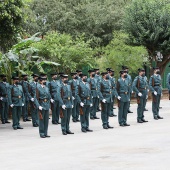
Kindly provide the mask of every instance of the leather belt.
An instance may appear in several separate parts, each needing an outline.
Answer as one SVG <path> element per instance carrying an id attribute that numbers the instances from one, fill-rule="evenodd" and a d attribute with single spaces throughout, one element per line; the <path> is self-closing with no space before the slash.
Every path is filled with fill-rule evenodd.
<path id="1" fill-rule="evenodd" d="M 120 92 L 120 94 L 128 94 L 128 92 Z"/>
<path id="2" fill-rule="evenodd" d="M 3 97 L 8 97 L 8 95 L 0 95 Z"/>
<path id="3" fill-rule="evenodd" d="M 40 101 L 44 102 L 48 102 L 48 99 L 40 99 Z"/>
<path id="4" fill-rule="evenodd" d="M 19 99 L 23 97 L 21 96 L 13 96 L 11 97 L 19 98 Z"/>

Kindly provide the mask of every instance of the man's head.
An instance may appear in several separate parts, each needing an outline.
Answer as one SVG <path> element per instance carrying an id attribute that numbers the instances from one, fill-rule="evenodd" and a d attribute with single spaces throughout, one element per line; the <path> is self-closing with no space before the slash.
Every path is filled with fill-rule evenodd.
<path id="1" fill-rule="evenodd" d="M 33 74 L 30 76 L 32 76 L 34 81 L 37 82 L 38 82 L 39 75 L 37 74 Z"/>
<path id="2" fill-rule="evenodd" d="M 14 84 L 18 85 L 19 83 L 19 77 L 15 76 L 12 77 L 13 81 L 13 85 Z"/>
<path id="3" fill-rule="evenodd" d="M 6 82 L 7 80 L 7 79 L 6 75 L 2 74 L 0 76 L 3 82 Z"/>
<path id="4" fill-rule="evenodd" d="M 76 79 L 74 80 L 78 79 L 77 72 L 72 72 L 71 75 L 72 79 Z"/>
<path id="5" fill-rule="evenodd" d="M 51 76 L 53 80 L 57 80 L 57 75 L 59 74 L 55 73 L 51 73 Z"/>
<path id="6" fill-rule="evenodd" d="M 94 78 L 95 76 L 95 71 L 94 70 L 90 70 L 88 71 L 91 78 Z"/>
<path id="7" fill-rule="evenodd" d="M 123 70 L 122 70 L 118 73 L 120 73 L 120 77 L 124 79 L 127 78 L 127 71 Z"/>
<path id="8" fill-rule="evenodd" d="M 63 83 L 66 84 L 68 83 L 68 75 L 64 74 L 61 76 L 61 78 Z"/>
<path id="9" fill-rule="evenodd" d="M 139 68 L 138 71 L 140 76 L 144 77 L 145 75 L 145 69 L 141 68 Z"/>
<path id="10" fill-rule="evenodd" d="M 21 75 L 22 79 L 22 80 L 27 81 L 28 81 L 28 75 L 27 74 L 23 74 Z"/>

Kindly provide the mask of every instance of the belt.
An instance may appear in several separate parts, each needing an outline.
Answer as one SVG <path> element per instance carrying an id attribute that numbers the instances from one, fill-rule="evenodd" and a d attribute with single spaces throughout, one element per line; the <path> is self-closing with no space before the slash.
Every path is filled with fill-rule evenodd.
<path id="1" fill-rule="evenodd" d="M 85 99 L 90 100 L 90 96 L 86 97 L 82 97 L 83 101 Z"/>
<path id="2" fill-rule="evenodd" d="M 120 94 L 128 94 L 128 92 L 120 92 Z"/>
<path id="3" fill-rule="evenodd" d="M 0 95 L 3 97 L 8 97 L 8 95 Z"/>
<path id="4" fill-rule="evenodd" d="M 19 99 L 23 97 L 21 96 L 13 96 L 11 97 L 19 98 Z"/>
<path id="5" fill-rule="evenodd" d="M 65 97 L 67 98 L 63 98 L 69 100 L 70 100 L 70 97 Z"/>
<path id="6" fill-rule="evenodd" d="M 111 91 L 109 92 L 102 92 L 104 93 L 111 94 L 113 92 Z"/>
<path id="7" fill-rule="evenodd" d="M 145 90 L 146 90 L 146 86 L 145 88 L 140 88 L 138 89 Z"/>
<path id="8" fill-rule="evenodd" d="M 48 102 L 48 99 L 38 99 L 43 102 Z"/>
<path id="9" fill-rule="evenodd" d="M 156 86 L 162 86 L 160 85 L 153 85 Z"/>

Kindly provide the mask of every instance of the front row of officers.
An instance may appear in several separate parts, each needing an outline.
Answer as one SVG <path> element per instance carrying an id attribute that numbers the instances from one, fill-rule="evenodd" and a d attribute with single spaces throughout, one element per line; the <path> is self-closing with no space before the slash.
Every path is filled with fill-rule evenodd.
<path id="1" fill-rule="evenodd" d="M 13 85 L 9 85 L 6 81 L 6 75 L 1 75 L 2 81 L 0 85 L 1 120 L 3 124 L 10 123 L 8 120 L 8 109 L 12 111 L 13 130 L 23 129 L 20 125 L 20 118 L 22 114 L 24 121 L 30 121 L 28 118 L 28 104 L 30 104 L 30 110 L 32 118 L 33 127 L 39 127 L 39 133 L 41 138 L 51 137 L 48 134 L 49 110 L 52 109 L 52 124 L 60 124 L 59 117 L 61 118 L 61 129 L 63 135 L 74 134 L 70 129 L 70 118 L 72 115 L 73 122 L 81 122 L 81 131 L 85 133 L 93 131 L 89 127 L 89 118 L 94 119 L 99 119 L 96 114 L 100 102 L 101 106 L 101 113 L 102 125 L 104 129 L 114 128 L 109 123 L 109 116 L 114 115 L 113 111 L 114 99 L 117 98 L 118 108 L 118 121 L 120 126 L 130 126 L 127 122 L 127 116 L 130 105 L 130 97 L 133 89 L 136 95 L 138 105 L 137 112 L 137 122 L 140 123 L 147 122 L 144 118 L 144 111 L 148 94 L 148 88 L 152 92 L 153 102 L 152 106 L 153 116 L 155 120 L 162 119 L 162 118 L 159 114 L 159 107 L 162 90 L 161 87 L 161 79 L 159 73 L 159 68 L 154 68 L 154 74 L 152 75 L 148 84 L 144 69 L 138 69 L 139 75 L 134 79 L 133 84 L 130 76 L 127 67 L 122 67 L 124 68 L 120 73 L 120 77 L 116 84 L 114 76 L 114 71 L 109 68 L 108 67 L 107 72 L 102 72 L 100 77 L 99 69 L 89 70 L 90 77 L 89 78 L 78 69 L 76 73 L 71 73 L 72 79 L 68 82 L 68 76 L 61 72 L 59 81 L 56 73 L 51 74 L 52 81 L 48 83 L 46 74 L 36 75 L 38 74 L 33 74 L 33 81 L 29 84 L 27 75 L 22 75 L 23 80 L 20 82 L 18 77 L 13 77 Z"/>

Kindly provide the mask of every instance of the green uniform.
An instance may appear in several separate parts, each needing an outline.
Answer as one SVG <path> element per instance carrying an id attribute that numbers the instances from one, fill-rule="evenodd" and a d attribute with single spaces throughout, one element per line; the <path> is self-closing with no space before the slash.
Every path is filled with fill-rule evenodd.
<path id="1" fill-rule="evenodd" d="M 83 130 L 87 130 L 89 127 L 89 118 L 90 108 L 90 104 L 92 104 L 91 90 L 90 87 L 89 83 L 87 82 L 80 81 L 79 86 L 79 103 L 82 103 L 80 102 L 84 103 L 84 107 L 81 107 L 82 111 L 82 114 L 80 111 L 80 113 L 81 129 Z"/>
<path id="2" fill-rule="evenodd" d="M 38 107 L 37 107 L 35 102 L 36 96 L 36 91 L 37 85 L 40 83 L 36 82 L 34 82 L 34 81 L 30 83 L 29 88 L 30 98 L 29 99 L 31 100 L 31 98 L 34 98 L 34 100 L 35 101 L 30 101 L 30 106 L 32 107 L 30 107 L 32 119 L 32 124 L 35 125 L 39 125 L 38 111 Z"/>
<path id="3" fill-rule="evenodd" d="M 159 116 L 159 108 L 162 91 L 161 84 L 161 79 L 160 75 L 157 75 L 155 74 L 151 76 L 149 82 L 149 87 L 152 94 L 152 99 L 153 97 L 152 104 L 152 108 L 153 116 L 155 117 Z M 158 92 L 157 93 L 157 95 L 154 94 L 154 91 Z"/>
<path id="4" fill-rule="evenodd" d="M 127 75 L 128 84 L 129 88 L 129 94 L 128 92 L 129 97 L 129 100 L 128 111 L 130 111 L 130 104 L 132 92 L 133 91 L 132 88 L 132 79 L 130 75 L 128 73 Z"/>
<path id="5" fill-rule="evenodd" d="M 9 104 L 9 98 L 8 100 L 10 87 L 9 83 L 5 82 L 0 82 L 0 97 L 3 99 L 0 101 L 0 105 L 1 119 L 2 123 L 6 123 L 4 122 L 8 121 Z"/>
<path id="6" fill-rule="evenodd" d="M 66 84 L 64 84 L 62 83 L 60 88 L 59 99 L 60 106 L 65 105 L 66 107 L 66 109 L 63 109 L 61 106 L 60 118 L 61 116 L 61 127 L 63 134 L 64 132 L 66 133 L 70 131 L 70 126 L 69 128 L 71 113 L 72 115 L 73 102 L 72 97 L 72 93 L 70 85 Z"/>
<path id="7" fill-rule="evenodd" d="M 111 84 L 112 92 L 112 96 L 111 109 L 109 115 L 110 116 L 114 115 L 114 113 L 113 109 L 115 97 L 117 98 L 118 96 L 116 88 L 116 82 L 115 78 L 110 76 L 109 79 L 109 80 Z"/>
<path id="8" fill-rule="evenodd" d="M 139 121 L 144 120 L 144 113 L 145 105 L 147 98 L 147 82 L 145 78 L 146 77 L 138 76 L 134 79 L 133 84 L 133 90 L 136 94 L 138 106 L 137 111 L 137 120 Z M 138 93 L 141 93 L 142 95 L 143 96 L 138 96 Z"/>
<path id="9" fill-rule="evenodd" d="M 21 81 L 21 83 L 20 83 L 23 89 L 24 95 L 25 96 L 24 105 L 22 108 L 22 112 L 23 120 L 29 119 L 28 118 L 28 110 L 29 100 L 31 97 L 29 91 L 29 83 L 26 81 Z"/>
<path id="10" fill-rule="evenodd" d="M 54 101 L 54 103 L 52 103 L 52 108 L 51 106 L 52 112 L 52 123 L 54 124 L 58 124 L 59 122 L 59 115 L 60 109 L 58 97 L 59 91 L 60 86 L 61 86 L 59 82 L 60 81 L 54 80 L 52 80 L 49 84 L 49 88 L 51 96 Z"/>
<path id="11" fill-rule="evenodd" d="M 92 99 L 92 103 L 93 105 L 90 109 L 90 118 L 92 118 L 92 119 L 97 117 L 96 114 L 98 105 L 99 93 L 98 84 L 97 79 L 93 78 L 88 78 L 87 81 L 90 85 Z"/>
<path id="12" fill-rule="evenodd" d="M 12 111 L 12 117 L 13 123 L 12 127 L 15 129 L 15 128 L 19 128 L 20 126 L 20 119 L 22 111 L 22 107 L 24 103 L 25 99 L 23 89 L 21 85 L 12 85 L 10 90 L 9 93 L 9 105 L 13 105 L 12 104 L 14 105 L 12 109 L 11 107 Z"/>
<path id="13" fill-rule="evenodd" d="M 48 87 L 40 85 L 39 83 L 37 86 L 37 95 L 35 101 L 37 108 L 40 106 L 43 107 L 42 111 L 40 111 L 41 114 L 43 119 L 40 119 L 39 117 L 39 132 L 40 136 L 46 136 L 48 135 L 48 131 L 49 115 L 50 103 L 51 97 Z"/>
<path id="14" fill-rule="evenodd" d="M 170 73 L 167 74 L 166 83 L 167 87 L 169 91 L 170 94 Z"/>
<path id="15" fill-rule="evenodd" d="M 98 86 L 99 86 L 102 79 L 102 77 L 101 76 L 96 74 L 95 77 L 95 78 L 97 81 L 98 82 Z M 100 103 L 100 99 L 98 97 L 97 102 L 97 110 L 100 110 L 99 105 Z"/>
<path id="16" fill-rule="evenodd" d="M 99 85 L 99 95 L 101 102 L 101 117 L 103 125 L 104 128 L 109 126 L 109 114 L 111 109 L 111 105 L 113 101 L 112 98 L 112 89 L 111 84 L 109 80 L 106 80 L 102 79 Z M 105 99 L 106 101 L 106 103 L 103 103 L 102 100 Z"/>
<path id="17" fill-rule="evenodd" d="M 121 98 L 118 105 L 119 105 L 118 117 L 118 121 L 120 125 L 125 125 L 127 121 L 127 116 L 129 105 L 130 98 L 128 97 L 130 97 L 129 92 L 130 91 L 129 84 L 129 80 L 127 79 L 123 80 L 122 78 L 119 78 L 117 84 L 117 90 L 118 94 Z"/>
<path id="18" fill-rule="evenodd" d="M 147 77 L 145 76 L 144 78 L 147 84 L 146 86 L 147 92 L 147 97 L 145 101 L 144 102 L 144 108 L 146 108 L 146 105 L 148 97 L 149 86 Z"/>
<path id="19" fill-rule="evenodd" d="M 73 121 L 77 121 L 79 118 L 79 110 L 78 95 L 78 80 L 73 79 L 69 81 L 69 85 L 71 86 L 72 94 L 74 98 L 73 102 L 72 117 Z"/>

